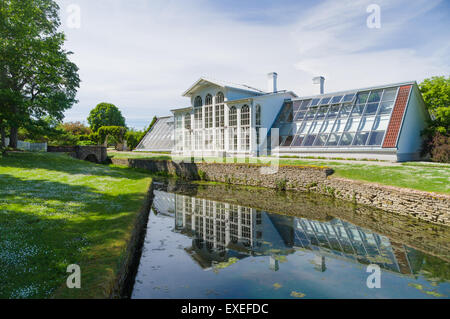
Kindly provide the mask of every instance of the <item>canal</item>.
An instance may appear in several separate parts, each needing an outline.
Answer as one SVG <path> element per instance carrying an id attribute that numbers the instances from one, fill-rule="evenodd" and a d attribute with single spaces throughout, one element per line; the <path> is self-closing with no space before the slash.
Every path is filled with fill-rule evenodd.
<path id="1" fill-rule="evenodd" d="M 155 183 L 153 207 L 150 214 L 144 246 L 131 298 L 259 298 L 450 298 L 449 228 L 420 221 L 307 193 L 278 193 L 272 190 L 242 188 L 223 185 L 191 184 L 172 181 Z"/>

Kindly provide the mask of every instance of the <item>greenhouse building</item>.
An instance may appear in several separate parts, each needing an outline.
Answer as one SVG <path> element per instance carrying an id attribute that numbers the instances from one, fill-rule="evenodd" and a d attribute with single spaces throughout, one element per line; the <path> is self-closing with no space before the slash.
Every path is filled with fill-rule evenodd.
<path id="1" fill-rule="evenodd" d="M 191 100 L 191 106 L 172 110 L 173 119 L 163 118 L 164 125 L 159 121 L 139 145 L 138 150 L 162 150 L 160 144 L 164 144 L 166 149 L 171 148 L 172 152 L 179 155 L 194 156 L 262 156 L 267 155 L 339 158 L 374 159 L 394 161 L 419 160 L 422 143 L 421 132 L 426 126 L 429 115 L 416 82 L 408 82 L 323 94 L 312 96 L 299 97 L 292 91 L 277 90 L 277 73 L 269 73 L 268 78 L 269 87 L 264 91 L 249 86 L 202 78 L 193 84 L 183 95 Z M 157 134 L 158 127 L 165 129 L 167 134 Z"/>

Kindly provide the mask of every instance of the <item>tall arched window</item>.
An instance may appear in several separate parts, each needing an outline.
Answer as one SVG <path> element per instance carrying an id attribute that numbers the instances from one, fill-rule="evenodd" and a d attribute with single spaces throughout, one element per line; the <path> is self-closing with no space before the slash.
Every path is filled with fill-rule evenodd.
<path id="1" fill-rule="evenodd" d="M 248 105 L 244 105 L 241 109 L 241 137 L 240 135 L 241 143 L 241 150 L 244 151 L 249 151 L 250 149 L 250 109 Z"/>
<path id="2" fill-rule="evenodd" d="M 220 93 L 217 93 L 216 98 L 216 104 L 219 104 L 224 103 L 224 94 L 222 92 L 218 92 Z"/>
<path id="3" fill-rule="evenodd" d="M 237 110 L 235 106 L 232 106 L 229 111 L 229 127 L 230 125 L 229 132 L 229 146 L 230 150 L 235 151 L 237 151 L 237 144 L 238 140 L 237 129 Z"/>
<path id="4" fill-rule="evenodd" d="M 250 110 L 248 105 L 244 105 L 241 109 L 241 126 L 249 126 L 250 124 Z"/>
<path id="5" fill-rule="evenodd" d="M 255 118 L 256 116 L 255 125 L 257 126 L 261 126 L 261 107 L 258 103 L 258 105 L 256 105 L 255 110 Z"/>
<path id="6" fill-rule="evenodd" d="M 210 105 L 214 104 L 212 102 L 212 95 L 210 94 L 208 94 L 205 99 L 205 105 Z"/>
<path id="7" fill-rule="evenodd" d="M 210 94 L 208 94 L 205 99 L 205 128 L 212 128 L 213 126 L 213 102 L 212 95 Z"/>
<path id="8" fill-rule="evenodd" d="M 202 98 L 199 96 L 197 96 L 194 101 L 194 107 L 198 107 L 202 106 Z"/>
<path id="9" fill-rule="evenodd" d="M 229 115 L 229 126 L 232 127 L 237 127 L 237 110 L 235 106 L 233 106 L 230 108 Z"/>
<path id="10" fill-rule="evenodd" d="M 215 101 L 215 115 L 216 137 L 216 146 L 215 146 L 217 150 L 224 150 L 225 143 L 224 139 L 225 139 L 224 129 L 225 123 L 225 112 L 224 95 L 221 91 L 216 94 Z"/>
<path id="11" fill-rule="evenodd" d="M 186 113 L 184 116 L 184 121 L 185 129 L 190 130 L 191 128 L 191 115 L 190 113 Z"/>

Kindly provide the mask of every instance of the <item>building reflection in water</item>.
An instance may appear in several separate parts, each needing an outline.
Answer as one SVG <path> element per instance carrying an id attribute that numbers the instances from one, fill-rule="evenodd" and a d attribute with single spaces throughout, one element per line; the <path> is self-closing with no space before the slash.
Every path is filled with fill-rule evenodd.
<path id="1" fill-rule="evenodd" d="M 316 254 L 312 261 L 314 269 L 320 272 L 325 272 L 327 268 L 326 262 L 327 258 L 338 259 L 366 265 L 375 264 L 386 270 L 407 275 L 414 275 L 419 269 L 421 264 L 417 262 L 416 250 L 410 250 L 404 246 L 390 241 L 388 237 L 373 232 L 337 218 L 327 221 L 319 221 L 270 213 L 252 208 L 177 194 L 155 191 L 155 198 L 153 208 L 156 212 L 172 216 L 175 220 L 175 231 L 186 235 L 192 238 L 192 246 L 185 249 L 202 269 L 211 269 L 219 262 L 226 262 L 232 258 L 241 259 L 251 256 L 268 256 L 268 267 L 274 271 L 278 271 L 282 265 L 283 257 L 300 250 L 309 251 Z"/>

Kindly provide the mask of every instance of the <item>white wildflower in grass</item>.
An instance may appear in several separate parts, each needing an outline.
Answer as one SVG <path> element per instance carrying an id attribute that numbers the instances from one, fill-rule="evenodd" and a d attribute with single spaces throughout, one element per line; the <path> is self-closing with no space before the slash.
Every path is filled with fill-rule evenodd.
<path id="1" fill-rule="evenodd" d="M 38 286 L 31 284 L 31 285 L 26 287 L 22 287 L 13 291 L 10 298 L 13 299 L 23 299 L 30 298 L 37 295 L 39 291 Z"/>

